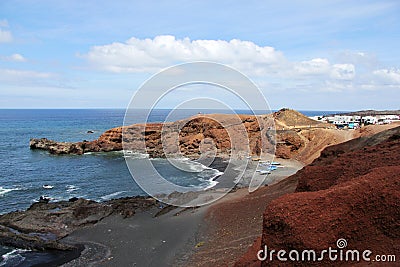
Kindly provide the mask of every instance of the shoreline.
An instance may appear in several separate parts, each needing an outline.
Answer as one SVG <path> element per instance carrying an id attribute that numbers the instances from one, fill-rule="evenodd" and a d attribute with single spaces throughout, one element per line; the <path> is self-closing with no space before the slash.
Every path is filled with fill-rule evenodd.
<path id="1" fill-rule="evenodd" d="M 248 188 L 244 187 L 239 188 L 222 199 L 208 206 L 204 218 L 204 224 L 199 230 L 199 238 L 204 241 L 203 245 L 195 249 L 184 266 L 232 266 L 258 239 L 261 233 L 259 225 L 262 225 L 262 218 L 265 208 L 270 202 L 287 193 L 293 192 L 297 185 L 297 179 L 290 177 L 305 165 L 295 160 L 290 160 L 278 159 L 277 161 L 285 165 L 286 170 L 280 172 L 274 172 L 267 180 L 263 186 L 251 193 L 248 192 Z"/>
<path id="2" fill-rule="evenodd" d="M 221 199 L 211 204 L 195 208 L 188 208 L 176 207 L 157 217 L 155 215 L 160 211 L 154 208 L 147 211 L 142 211 L 129 219 L 124 219 L 116 215 L 111 216 L 92 226 L 75 231 L 67 237 L 68 242 L 84 243 L 95 258 L 89 259 L 84 255 L 64 265 L 66 267 L 75 266 L 79 264 L 85 265 L 98 262 L 102 266 L 113 266 L 117 265 L 130 266 L 145 266 L 162 264 L 164 266 L 185 266 L 208 242 L 204 237 L 208 235 L 214 227 L 209 219 L 210 212 L 216 207 L 241 200 L 258 193 L 249 194 L 247 187 L 242 187 L 229 193 Z M 96 256 L 96 248 L 90 248 L 90 242 L 104 245 L 110 249 L 109 253 L 100 259 L 101 250 Z M 297 161 L 289 160 L 277 160 L 283 162 L 291 169 L 290 173 L 294 173 L 303 165 Z M 288 177 L 287 173 L 277 173 L 270 180 L 272 186 L 277 184 Z M 260 191 L 263 191 L 273 186 L 262 187 Z M 130 260 L 124 257 L 130 255 Z"/>
<path id="3" fill-rule="evenodd" d="M 202 237 L 207 223 L 205 218 L 210 208 L 221 203 L 243 196 L 244 192 L 248 192 L 245 184 L 239 184 L 240 189 L 236 188 L 221 199 L 211 204 L 195 208 L 186 208 L 165 206 L 161 210 L 156 201 L 148 206 L 134 210 L 132 215 L 129 210 L 115 211 L 93 223 L 86 224 L 69 233 L 59 241 L 63 244 L 73 246 L 84 246 L 79 252 L 71 251 L 51 262 L 42 263 L 50 266 L 63 264 L 63 266 L 79 266 L 95 263 L 100 263 L 105 266 L 128 264 L 147 265 L 158 260 L 165 265 L 184 265 L 196 251 L 196 245 L 201 247 L 204 241 Z M 266 183 L 270 184 L 283 179 L 289 175 L 286 171 L 290 168 L 292 172 L 302 166 L 299 162 L 288 160 L 280 160 L 287 168 L 281 168 L 282 173 L 276 172 L 266 179 Z M 218 158 L 210 167 L 220 170 L 224 169 L 227 164 L 226 159 Z M 120 199 L 110 200 L 102 203 L 115 203 L 129 201 L 129 197 Z M 123 259 L 126 254 L 140 260 L 130 262 L 129 259 Z M 248 162 L 252 169 L 257 166 L 257 162 Z M 289 162 L 295 163 L 293 169 L 285 163 Z M 238 160 L 235 164 L 242 164 L 245 160 Z M 147 260 L 143 257 L 144 253 L 148 255 Z M 144 201 L 147 199 L 142 197 L 138 201 Z M 102 206 L 101 202 L 95 204 Z M 50 202 L 49 204 L 58 205 Z"/>
<path id="4" fill-rule="evenodd" d="M 103 266 L 143 266 L 156 265 L 171 266 L 180 265 L 187 260 L 190 254 L 189 251 L 198 243 L 197 236 L 205 215 L 210 205 L 206 205 L 200 207 L 190 208 L 167 206 L 161 209 L 154 207 L 147 210 L 143 210 L 129 218 L 123 218 L 118 215 L 112 215 L 95 224 L 75 231 L 68 235 L 63 241 L 72 244 L 83 244 L 85 247 L 80 256 L 62 265 L 63 267 L 84 266 L 95 264 L 100 264 Z M 223 172 L 228 164 L 225 158 L 216 157 L 209 167 Z M 126 260 L 125 255 L 129 255 L 133 257 Z"/>
<path id="5" fill-rule="evenodd" d="M 23 216 L 30 209 L 49 210 L 49 214 L 54 210 L 61 210 L 66 207 L 74 204 L 70 203 L 83 200 L 85 206 L 88 203 L 95 203 L 99 205 L 113 205 L 108 203 L 129 201 L 136 202 L 136 198 L 141 199 L 148 199 L 154 202 L 150 208 L 143 207 L 138 210 L 131 211 L 128 206 L 125 210 L 123 206 L 121 212 L 116 211 L 116 215 L 106 215 L 105 218 L 109 217 L 135 217 L 139 214 L 152 211 L 155 218 L 169 212 L 170 207 L 166 206 L 160 210 L 158 207 L 158 201 L 153 198 L 144 196 L 134 196 L 130 197 L 126 197 L 99 202 L 95 201 L 75 198 L 53 202 L 34 202 L 30 207 L 23 211 L 17 210 L 0 215 L 0 228 L 0 242 L 5 249 L 8 248 L 12 251 L 18 249 L 31 247 L 30 242 L 34 242 L 34 249 L 23 252 L 19 252 L 12 255 L 12 257 L 23 254 L 24 262 L 28 262 L 32 265 L 43 266 L 58 266 L 64 264 L 80 257 L 82 253 L 86 253 L 84 247 L 78 242 L 69 242 L 67 238 L 64 243 L 64 238 L 58 240 L 62 242 L 57 242 L 61 246 L 66 245 L 72 247 L 72 249 L 60 250 L 46 249 L 42 250 L 41 246 L 46 247 L 46 243 L 52 243 L 51 240 L 47 240 L 39 238 L 30 241 L 28 235 L 38 231 L 14 227 L 3 227 L 4 222 L 3 218 L 9 216 L 13 216 L 12 214 L 18 214 L 14 216 Z M 224 170 L 227 164 L 225 159 L 221 158 L 216 158 L 210 167 L 219 171 Z M 25 241 L 21 242 L 17 241 L 11 241 L 6 232 L 11 232 L 16 233 L 14 237 L 18 238 L 22 237 Z M 47 231 L 45 225 L 39 232 L 44 231 L 53 234 L 50 230 L 55 228 L 49 225 Z M 104 218 L 99 218 L 101 222 Z M 68 238 L 70 233 L 66 234 Z M 83 228 L 89 227 L 84 225 Z"/>

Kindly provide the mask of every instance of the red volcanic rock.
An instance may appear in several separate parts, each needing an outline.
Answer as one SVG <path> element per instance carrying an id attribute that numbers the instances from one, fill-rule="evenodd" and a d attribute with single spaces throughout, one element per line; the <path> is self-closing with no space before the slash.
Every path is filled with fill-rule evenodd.
<path id="1" fill-rule="evenodd" d="M 82 154 L 86 152 L 96 152 L 122 150 L 124 145 L 125 149 L 148 154 L 152 157 L 164 157 L 165 153 L 174 154 L 181 153 L 187 156 L 197 156 L 201 154 L 201 148 L 203 143 L 215 145 L 217 152 L 224 155 L 229 155 L 232 148 L 232 137 L 236 143 L 236 150 L 241 151 L 245 154 L 260 154 L 261 148 L 273 150 L 273 144 L 266 142 L 261 142 L 262 131 L 270 127 L 274 127 L 270 120 L 262 117 L 258 118 L 254 116 L 213 114 L 213 115 L 195 116 L 189 119 L 173 122 L 159 123 L 137 124 L 129 126 L 113 128 L 105 132 L 96 140 L 73 143 L 57 142 L 46 139 L 31 139 L 30 144 L 31 149 L 43 149 L 48 151 L 53 154 Z M 258 124 L 261 121 L 267 127 L 262 127 Z"/>
<path id="2" fill-rule="evenodd" d="M 235 262 L 234 267 L 260 267 L 261 263 L 256 256 L 259 251 L 261 247 L 261 237 L 258 237 L 254 242 L 253 244 L 248 250 L 240 259 Z"/>
<path id="3" fill-rule="evenodd" d="M 98 141 L 100 141 L 112 143 L 121 143 L 122 141 L 122 127 L 118 127 L 116 128 L 115 128 L 108 130 L 101 135 L 98 139 Z"/>
<path id="4" fill-rule="evenodd" d="M 297 266 L 320 265 L 322 262 L 281 262 L 274 256 L 272 262 L 268 260 L 261 263 L 256 257 L 256 252 L 267 245 L 268 251 L 282 249 L 288 252 L 295 249 L 299 251 L 312 250 L 319 252 L 330 247 L 337 250 L 336 241 L 340 238 L 346 239 L 348 246 L 344 249 L 371 250 L 372 254 L 371 259 L 378 254 L 387 254 L 399 255 L 400 249 L 400 126 L 367 138 L 361 138 L 327 148 L 322 152 L 320 157 L 311 164 L 289 178 L 299 180 L 296 192 L 287 194 L 270 202 L 264 213 L 261 243 L 255 243 L 241 259 L 237 261 L 237 266 Z M 358 262 L 334 262 L 335 265 L 344 265 L 351 266 Z M 326 256 L 324 264 L 333 265 Z M 368 263 L 360 261 L 361 266 Z"/>
<path id="5" fill-rule="evenodd" d="M 302 250 L 310 249 L 321 251 L 330 247 L 337 249 L 336 241 L 341 238 L 347 239 L 348 249 L 356 249 L 360 251 L 371 250 L 373 255 L 382 254 L 398 254 L 400 250 L 400 167 L 396 166 L 386 167 L 376 168 L 367 174 L 334 186 L 326 190 L 290 194 L 273 201 L 267 208 L 264 214 L 262 244 L 267 245 L 269 249 L 289 251 L 293 249 Z"/>
<path id="6" fill-rule="evenodd" d="M 305 146 L 305 143 L 301 138 L 297 132 L 293 131 L 283 131 L 279 130 L 275 133 L 277 134 L 277 138 L 279 141 L 277 144 L 276 151 L 276 155 L 281 158 L 288 159 L 293 157 L 293 154 L 297 152 L 301 148 Z"/>
<path id="7" fill-rule="evenodd" d="M 296 190 L 297 192 L 310 191 L 316 191 L 326 189 L 332 186 L 352 179 L 359 176 L 366 174 L 371 170 L 378 167 L 387 166 L 398 166 L 400 162 L 400 150 L 394 149 L 400 147 L 400 139 L 398 135 L 400 131 L 400 127 L 399 127 L 377 134 L 371 137 L 365 137 L 352 140 L 335 146 L 329 147 L 322 151 L 321 156 L 312 163 L 301 170 L 295 176 L 299 179 L 299 184 Z"/>

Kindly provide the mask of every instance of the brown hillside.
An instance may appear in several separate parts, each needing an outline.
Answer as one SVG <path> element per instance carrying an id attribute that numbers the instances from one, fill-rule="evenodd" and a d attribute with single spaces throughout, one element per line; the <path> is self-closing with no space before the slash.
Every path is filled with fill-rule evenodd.
<path id="1" fill-rule="evenodd" d="M 287 126 L 291 127 L 306 126 L 313 126 L 322 124 L 322 123 L 311 119 L 299 112 L 295 110 L 289 109 L 284 108 L 274 113 L 274 119 L 275 119 L 280 123 Z"/>

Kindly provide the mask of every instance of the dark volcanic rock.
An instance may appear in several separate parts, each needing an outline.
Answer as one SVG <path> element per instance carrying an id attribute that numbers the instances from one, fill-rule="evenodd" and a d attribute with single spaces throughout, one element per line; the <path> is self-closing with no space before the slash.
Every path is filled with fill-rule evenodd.
<path id="1" fill-rule="evenodd" d="M 83 154 L 84 150 L 81 144 L 79 143 L 57 142 L 50 140 L 46 138 L 42 138 L 40 139 L 31 139 L 30 142 L 30 148 L 33 149 L 40 149 L 49 151 L 52 154 Z"/>
<path id="2" fill-rule="evenodd" d="M 82 199 L 75 199 L 71 201 L 49 202 L 51 203 L 40 202 L 34 203 L 25 211 L 19 211 L 6 214 L 0 216 L 0 244 L 27 249 L 40 250 L 52 249 L 63 250 L 77 249 L 75 247 L 58 241 L 75 230 L 84 226 L 96 223 L 113 214 L 119 214 L 125 218 L 133 216 L 137 210 L 144 210 L 157 206 L 157 201 L 149 197 L 128 197 L 100 203 L 94 201 Z"/>

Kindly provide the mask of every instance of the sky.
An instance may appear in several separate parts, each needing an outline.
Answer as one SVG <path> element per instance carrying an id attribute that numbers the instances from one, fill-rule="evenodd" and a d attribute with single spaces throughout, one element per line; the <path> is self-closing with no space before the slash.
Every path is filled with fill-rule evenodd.
<path id="1" fill-rule="evenodd" d="M 103 1 L 1 0 L 0 5 L 0 108 L 126 108 L 134 95 L 146 81 L 162 70 L 176 64 L 197 61 L 217 62 L 235 69 L 253 81 L 261 91 L 272 109 L 287 107 L 302 110 L 332 110 L 399 109 L 400 77 L 400 0 L 357 1 L 321 0 L 239 1 Z M 233 108 L 241 107 L 241 103 L 214 86 L 195 86 L 179 91 L 179 95 L 163 100 L 161 108 L 174 108 L 182 101 L 201 95 L 218 99 Z M 148 95 L 155 95 L 151 88 L 146 88 Z"/>

